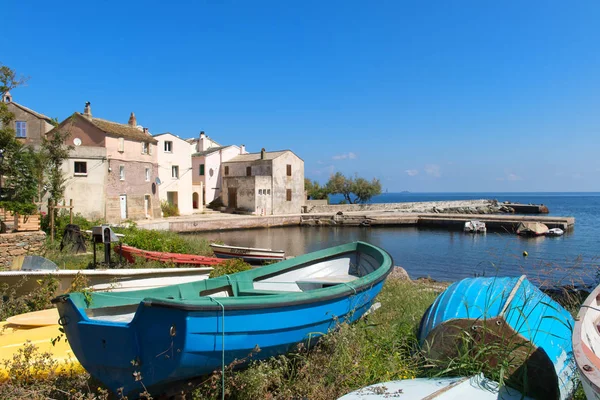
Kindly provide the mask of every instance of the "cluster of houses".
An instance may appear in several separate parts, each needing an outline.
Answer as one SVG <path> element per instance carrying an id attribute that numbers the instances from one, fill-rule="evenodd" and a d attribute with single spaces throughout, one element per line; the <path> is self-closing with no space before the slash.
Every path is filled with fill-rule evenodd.
<path id="1" fill-rule="evenodd" d="M 304 162 L 290 150 L 248 153 L 243 145 L 221 145 L 201 131 L 198 138 L 184 139 L 171 133 L 151 134 L 146 127 L 139 125 L 132 111 L 126 124 L 110 121 L 93 116 L 90 102 L 86 102 L 83 113 L 75 112 L 55 128 L 48 117 L 13 101 L 11 94 L 6 92 L 1 99 L 15 116 L 14 127 L 18 140 L 35 147 L 40 145 L 45 135 L 51 135 L 58 129 L 69 134 L 67 144 L 73 146 L 69 159 L 62 165 L 66 181 L 65 201 L 73 201 L 74 211 L 90 219 L 100 218 L 110 222 L 156 218 L 161 217 L 161 202 L 165 201 L 178 207 L 180 215 L 202 213 L 210 202 L 222 202 L 222 207 L 230 211 L 240 211 L 260 215 L 299 213 L 305 201 L 304 186 Z"/>

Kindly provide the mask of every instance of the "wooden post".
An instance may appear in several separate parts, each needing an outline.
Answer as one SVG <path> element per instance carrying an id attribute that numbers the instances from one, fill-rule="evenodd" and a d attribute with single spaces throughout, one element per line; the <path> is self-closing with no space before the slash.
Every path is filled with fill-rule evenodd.
<path id="1" fill-rule="evenodd" d="M 19 229 L 19 215 L 16 211 L 14 214 L 14 220 L 13 231 L 17 232 Z"/>
<path id="2" fill-rule="evenodd" d="M 53 203 L 52 199 L 49 199 L 48 202 L 48 210 L 50 218 L 50 225 L 51 237 L 51 241 L 53 244 L 55 235 L 54 230 L 54 214 Z"/>
<path id="3" fill-rule="evenodd" d="M 70 220 L 70 224 L 73 224 L 73 199 L 70 199 L 69 206 Z"/>

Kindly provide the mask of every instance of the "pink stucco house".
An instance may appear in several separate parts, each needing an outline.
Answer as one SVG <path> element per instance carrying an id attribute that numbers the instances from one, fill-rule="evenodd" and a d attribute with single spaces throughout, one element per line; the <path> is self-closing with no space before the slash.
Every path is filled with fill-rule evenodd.
<path id="1" fill-rule="evenodd" d="M 101 218 L 109 222 L 160 217 L 161 213 L 156 179 L 158 175 L 156 140 L 149 134 L 148 129 L 137 125 L 135 114 L 131 113 L 127 124 L 109 121 L 92 116 L 90 103 L 87 102 L 83 113 L 77 112 L 62 122 L 58 128 L 69 133 L 68 144 L 73 146 L 70 157 L 63 165 L 66 182 L 65 198 L 67 202 L 72 199 L 76 211 L 88 218 Z M 53 130 L 46 134 L 52 135 Z"/>

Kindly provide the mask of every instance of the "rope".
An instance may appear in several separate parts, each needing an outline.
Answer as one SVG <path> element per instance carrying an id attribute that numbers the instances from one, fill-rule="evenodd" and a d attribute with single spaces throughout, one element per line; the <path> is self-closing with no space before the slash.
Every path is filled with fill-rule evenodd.
<path id="1" fill-rule="evenodd" d="M 225 396 L 225 310 L 224 306 L 221 302 L 216 299 L 212 297 L 210 297 L 210 299 L 220 305 L 222 310 L 222 394 L 221 398 L 224 400 Z"/>

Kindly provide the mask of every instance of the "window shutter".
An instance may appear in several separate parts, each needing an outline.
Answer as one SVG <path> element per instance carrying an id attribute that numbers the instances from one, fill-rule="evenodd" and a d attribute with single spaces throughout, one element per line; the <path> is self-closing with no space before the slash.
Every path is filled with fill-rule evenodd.
<path id="1" fill-rule="evenodd" d="M 151 155 L 152 155 L 152 144 L 150 143 L 148 143 L 148 154 Z"/>

